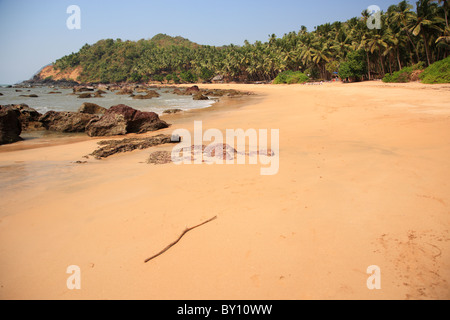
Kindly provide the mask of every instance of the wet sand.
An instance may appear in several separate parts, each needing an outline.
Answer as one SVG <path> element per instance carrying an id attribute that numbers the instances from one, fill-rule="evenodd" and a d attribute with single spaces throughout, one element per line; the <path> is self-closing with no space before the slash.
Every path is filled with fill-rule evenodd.
<path id="1" fill-rule="evenodd" d="M 0 214 L 0 298 L 5 299 L 450 299 L 450 165 L 450 85 L 433 86 L 417 84 L 391 85 L 373 82 L 352 84 L 327 84 L 322 86 L 222 85 L 198 85 L 202 88 L 221 88 L 255 92 L 260 97 L 241 107 L 212 110 L 186 115 L 171 116 L 172 127 L 147 135 L 172 133 L 174 129 L 183 128 L 193 131 L 193 120 L 202 120 L 204 129 L 280 129 L 280 170 L 276 176 L 260 176 L 261 165 L 149 165 L 145 163 L 150 153 L 157 150 L 171 150 L 172 146 L 163 146 L 117 155 L 102 161 L 82 158 L 97 148 L 98 138 L 20 149 L 19 144 L 0 148 L 1 209 Z M 177 238 L 185 228 L 194 226 L 213 217 L 217 219 L 185 235 L 181 241 L 162 255 L 146 264 L 143 260 L 157 253 Z M 366 267 L 377 264 L 381 270 L 381 290 L 368 290 Z M 81 290 L 68 290 L 66 268 L 74 264 L 81 268 Z"/>

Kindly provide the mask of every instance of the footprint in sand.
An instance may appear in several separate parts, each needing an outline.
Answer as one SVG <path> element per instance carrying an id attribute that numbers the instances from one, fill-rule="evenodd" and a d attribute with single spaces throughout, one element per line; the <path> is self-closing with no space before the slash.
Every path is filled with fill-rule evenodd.
<path id="1" fill-rule="evenodd" d="M 381 253 L 392 265 L 390 266 L 396 274 L 397 284 L 391 284 L 397 286 L 403 286 L 407 288 L 406 299 L 437 299 L 445 297 L 448 293 L 448 286 L 447 282 L 441 275 L 441 269 L 443 265 L 442 256 L 442 251 L 440 247 L 439 239 L 447 238 L 443 235 L 437 235 L 431 231 L 419 232 L 412 230 L 405 234 L 395 236 L 387 234 L 383 234 L 378 240 L 379 249 L 376 251 Z"/>

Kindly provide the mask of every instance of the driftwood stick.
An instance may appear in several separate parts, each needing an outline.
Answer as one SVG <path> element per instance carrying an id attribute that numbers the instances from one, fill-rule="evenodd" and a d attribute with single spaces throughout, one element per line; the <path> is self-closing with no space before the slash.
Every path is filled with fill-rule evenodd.
<path id="1" fill-rule="evenodd" d="M 200 224 L 190 228 L 188 228 L 185 230 L 183 232 L 179 237 L 177 240 L 170 244 L 160 252 L 153 256 L 147 259 L 146 259 L 144 263 L 146 263 L 155 258 L 163 254 L 164 253 L 179 242 L 184 235 L 190 231 L 201 226 L 210 222 L 216 219 L 218 217 L 216 216 Z"/>

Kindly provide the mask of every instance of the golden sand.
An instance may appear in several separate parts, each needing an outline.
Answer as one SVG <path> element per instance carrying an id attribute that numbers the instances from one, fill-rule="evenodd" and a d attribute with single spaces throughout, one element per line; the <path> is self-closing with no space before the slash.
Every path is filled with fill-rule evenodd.
<path id="1" fill-rule="evenodd" d="M 199 85 L 205 87 L 251 91 L 263 98 L 239 108 L 227 108 L 175 117 L 173 127 L 152 134 L 169 134 L 179 128 L 193 129 L 193 120 L 202 120 L 204 129 L 280 129 L 280 172 L 273 176 L 260 176 L 260 165 L 146 165 L 151 149 L 122 154 L 101 161 L 82 158 L 97 148 L 96 139 L 73 141 L 69 144 L 43 145 L 29 149 L 30 141 L 20 142 L 14 147 L 0 147 L 1 206 L 0 213 L 0 299 L 450 299 L 450 86 L 417 84 L 393 85 L 371 82 L 355 84 L 326 84 L 321 86 L 225 85 Z M 188 233 L 171 249 L 147 264 L 143 261 L 169 245 L 188 227 L 195 226 L 215 216 L 215 220 Z M 66 268 L 75 264 L 81 268 L 81 290 L 68 290 Z M 367 289 L 367 267 L 375 264 L 381 268 L 381 290 Z M 169 150 L 173 147 L 165 145 L 152 150 Z"/>

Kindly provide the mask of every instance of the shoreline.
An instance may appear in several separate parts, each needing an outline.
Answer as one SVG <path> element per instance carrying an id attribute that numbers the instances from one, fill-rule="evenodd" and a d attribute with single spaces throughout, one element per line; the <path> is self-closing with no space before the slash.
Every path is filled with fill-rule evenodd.
<path id="1" fill-rule="evenodd" d="M 449 216 L 450 192 L 448 160 L 450 156 L 450 111 L 447 86 L 407 85 L 389 88 L 375 84 L 330 84 L 321 86 L 281 85 L 201 85 L 201 86 L 255 92 L 243 107 L 232 106 L 196 112 L 186 118 L 174 114 L 172 127 L 143 135 L 169 134 L 179 127 L 192 132 L 194 119 L 202 119 L 205 129 L 280 129 L 280 172 L 273 177 L 260 176 L 260 165 L 146 165 L 151 149 L 118 154 L 104 160 L 88 159 L 86 164 L 73 163 L 97 148 L 97 138 L 77 143 L 0 153 L 0 162 L 10 166 L 0 171 L 5 182 L 0 220 L 0 299 L 144 299 L 167 300 L 216 299 L 220 300 L 253 299 L 267 300 L 352 299 L 448 299 L 450 295 L 450 223 Z M 173 242 L 187 226 L 194 226 L 214 216 L 218 218 L 185 236 L 175 247 L 147 264 L 143 261 Z M 71 265 L 80 266 L 82 274 L 82 290 L 68 290 L 66 268 Z M 373 265 L 381 267 L 382 290 L 367 289 L 367 267 Z M 169 150 L 171 146 L 160 145 L 152 150 Z M 102 137 L 103 140 L 124 137 Z"/>
<path id="2" fill-rule="evenodd" d="M 70 144 L 92 140 L 103 140 L 125 138 L 133 136 L 142 136 L 156 134 L 161 130 L 138 135 L 129 134 L 120 136 L 90 137 L 83 133 L 63 133 L 48 131 L 24 131 L 21 136 L 25 140 L 0 146 L 0 153 L 9 152 L 47 147 Z M 163 120 L 167 121 L 171 125 L 183 123 L 187 122 L 187 120 L 198 116 L 202 117 L 209 113 L 215 113 L 225 111 L 229 111 L 235 108 L 243 107 L 258 98 L 251 95 L 241 95 L 236 97 L 227 97 L 225 96 L 217 98 L 215 102 L 209 107 L 205 108 L 201 108 L 183 111 L 175 114 L 163 114 L 158 117 Z M 176 87 L 172 86 L 161 86 L 160 89 L 169 88 L 183 88 L 190 87 L 193 85 L 179 86 Z M 192 84 L 199 86 L 199 84 Z"/>

